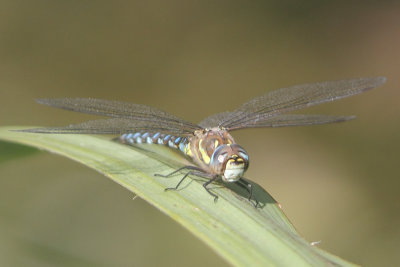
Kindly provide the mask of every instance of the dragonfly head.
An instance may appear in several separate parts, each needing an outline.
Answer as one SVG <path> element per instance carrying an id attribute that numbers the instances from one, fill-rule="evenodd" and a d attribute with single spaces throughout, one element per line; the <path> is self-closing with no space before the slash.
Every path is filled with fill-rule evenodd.
<path id="1" fill-rule="evenodd" d="M 247 169 L 249 165 L 249 158 L 247 152 L 240 146 L 236 144 L 225 144 L 217 147 L 212 155 L 210 162 L 210 166 L 215 173 L 221 175 L 223 181 L 228 182 L 235 182 L 239 180 Z"/>

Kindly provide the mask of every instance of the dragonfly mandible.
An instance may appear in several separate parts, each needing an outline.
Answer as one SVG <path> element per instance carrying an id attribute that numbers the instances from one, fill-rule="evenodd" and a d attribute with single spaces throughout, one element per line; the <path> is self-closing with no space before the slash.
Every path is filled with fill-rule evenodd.
<path id="1" fill-rule="evenodd" d="M 166 176 L 170 176 L 184 169 L 189 170 L 175 187 L 166 189 L 178 189 L 184 179 L 189 175 L 195 175 L 204 177 L 209 179 L 202 184 L 206 191 L 217 200 L 218 196 L 209 189 L 208 185 L 220 178 L 225 182 L 238 182 L 248 189 L 250 201 L 252 194 L 252 185 L 244 180 L 243 176 L 249 165 L 249 156 L 245 149 L 236 143 L 230 132 L 241 129 L 249 128 L 299 126 L 341 122 L 351 120 L 354 116 L 303 115 L 285 113 L 336 100 L 358 94 L 381 85 L 387 80 L 383 77 L 372 77 L 298 85 L 272 91 L 248 101 L 232 111 L 219 113 L 209 116 L 199 123 L 195 124 L 153 107 L 137 104 L 115 101 L 86 98 L 36 99 L 38 103 L 58 108 L 91 114 L 105 116 L 110 118 L 89 121 L 64 127 L 40 128 L 22 130 L 26 132 L 60 134 L 116 134 L 120 135 L 119 139 L 122 143 L 134 146 L 141 143 L 166 145 L 179 150 L 192 161 L 193 165 L 185 166 Z"/>

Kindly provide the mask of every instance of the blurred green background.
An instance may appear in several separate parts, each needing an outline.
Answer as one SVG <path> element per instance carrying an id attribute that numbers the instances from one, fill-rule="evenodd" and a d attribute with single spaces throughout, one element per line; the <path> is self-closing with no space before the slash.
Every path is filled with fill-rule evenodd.
<path id="1" fill-rule="evenodd" d="M 303 83 L 350 78 L 383 75 L 389 79 L 384 86 L 362 95 L 310 109 L 306 112 L 339 115 L 359 115 L 357 120 L 341 124 L 309 127 L 245 130 L 234 133 L 236 140 L 246 148 L 251 158 L 251 166 L 246 176 L 262 185 L 279 201 L 299 232 L 309 241 L 322 241 L 319 246 L 350 261 L 367 266 L 393 266 L 397 264 L 400 244 L 400 177 L 398 167 L 400 103 L 400 3 L 396 1 L 25 1 L 0 1 L 0 125 L 59 126 L 94 118 L 34 104 L 34 97 L 91 97 L 119 100 L 151 105 L 195 122 L 213 113 L 233 109 L 243 102 L 273 89 Z M 47 153 L 37 153 L 33 150 L 0 142 L 0 266 L 127 266 L 227 266 L 217 254 L 169 218 L 140 199 L 132 200 L 132 194 L 96 172 L 67 159 Z"/>

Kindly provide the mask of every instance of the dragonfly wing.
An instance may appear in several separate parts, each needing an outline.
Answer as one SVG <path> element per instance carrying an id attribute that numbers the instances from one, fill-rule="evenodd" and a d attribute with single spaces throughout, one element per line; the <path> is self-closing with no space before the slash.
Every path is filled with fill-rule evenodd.
<path id="1" fill-rule="evenodd" d="M 225 119 L 219 122 L 219 126 L 225 127 L 227 129 L 239 129 L 243 128 L 254 127 L 255 121 L 266 121 L 271 117 L 284 113 L 300 109 L 319 104 L 336 100 L 358 94 L 383 84 L 387 79 L 383 77 L 374 77 L 372 78 L 363 78 L 347 80 L 325 82 L 310 84 L 299 85 L 286 88 L 279 89 L 253 99 L 247 102 L 232 112 L 225 115 Z"/>
<path id="2" fill-rule="evenodd" d="M 236 114 L 232 112 L 220 112 L 222 113 L 218 113 L 211 115 L 200 122 L 199 125 L 200 126 L 204 128 L 211 128 L 219 126 L 222 121 L 226 121 L 233 117 Z"/>
<path id="3" fill-rule="evenodd" d="M 38 128 L 22 130 L 17 131 L 24 132 L 44 133 L 55 134 L 118 134 L 140 132 L 144 132 L 157 133 L 157 132 L 182 136 L 189 135 L 193 133 L 192 131 L 179 124 L 171 124 L 170 122 L 166 122 L 162 120 L 157 120 L 153 119 L 148 121 L 120 118 L 107 119 L 93 120 L 78 124 L 74 124 L 64 127 L 42 128 Z"/>
<path id="4" fill-rule="evenodd" d="M 174 125 L 181 125 L 184 129 L 190 129 L 192 132 L 200 128 L 197 125 L 179 118 L 173 115 L 153 107 L 143 105 L 124 102 L 87 98 L 56 98 L 54 99 L 36 99 L 38 103 L 58 108 L 74 111 L 111 117 L 132 119 L 132 121 L 160 122 L 168 122 Z"/>
<path id="5" fill-rule="evenodd" d="M 322 124 L 331 123 L 341 122 L 351 120 L 355 118 L 355 116 L 339 116 L 317 115 L 313 115 L 291 114 L 282 114 L 279 115 L 260 120 L 255 120 L 247 123 L 246 129 L 247 128 L 272 127 L 302 126 Z M 229 130 L 236 130 L 241 128 L 232 128 Z"/>

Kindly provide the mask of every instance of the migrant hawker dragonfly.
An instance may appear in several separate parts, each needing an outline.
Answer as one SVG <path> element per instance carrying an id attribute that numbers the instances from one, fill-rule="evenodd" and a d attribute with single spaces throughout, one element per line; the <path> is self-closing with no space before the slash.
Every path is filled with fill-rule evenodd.
<path id="1" fill-rule="evenodd" d="M 138 104 L 87 98 L 36 99 L 38 103 L 58 108 L 85 113 L 105 116 L 111 118 L 89 121 L 64 127 L 28 129 L 24 132 L 60 134 L 119 134 L 121 142 L 130 145 L 142 143 L 166 145 L 179 150 L 192 160 L 193 165 L 184 167 L 170 174 L 171 175 L 183 169 L 189 170 L 175 187 L 166 189 L 178 189 L 182 181 L 190 174 L 209 178 L 203 185 L 207 192 L 217 200 L 218 196 L 207 187 L 220 177 L 223 182 L 241 182 L 249 192 L 249 200 L 251 199 L 252 191 L 251 185 L 242 178 L 249 165 L 249 157 L 245 149 L 236 143 L 230 132 L 239 129 L 262 127 L 278 127 L 312 125 L 339 122 L 350 120 L 355 116 L 339 116 L 286 114 L 286 113 L 319 104 L 336 100 L 358 94 L 383 84 L 387 80 L 383 77 L 374 77 L 316 83 L 293 86 L 272 91 L 246 102 L 233 111 L 214 114 L 206 118 L 198 124 L 191 123 L 156 108 Z"/>

